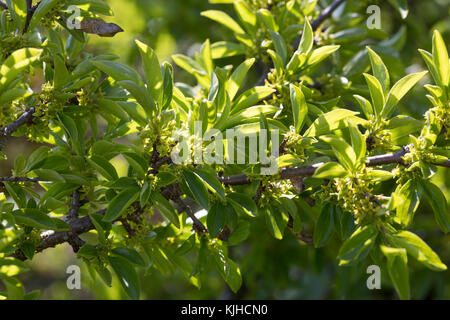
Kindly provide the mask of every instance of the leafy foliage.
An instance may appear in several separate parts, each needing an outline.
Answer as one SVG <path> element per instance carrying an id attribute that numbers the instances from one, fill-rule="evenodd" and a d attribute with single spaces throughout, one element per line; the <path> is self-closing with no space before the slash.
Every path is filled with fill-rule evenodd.
<path id="1" fill-rule="evenodd" d="M 118 61 L 118 57 L 107 53 L 96 55 L 87 52 L 88 33 L 111 37 L 123 30 L 101 20 L 112 12 L 106 2 L 100 0 L 68 1 L 45 0 L 27 8 L 27 1 L 7 1 L 1 10 L 0 139 L 19 135 L 42 145 L 26 158 L 18 155 L 10 176 L 0 178 L 0 279 L 6 289 L 0 296 L 11 299 L 37 298 L 36 292 L 26 293 L 16 274 L 27 270 L 23 261 L 54 245 L 68 242 L 95 278 L 97 274 L 108 287 L 115 276 L 128 297 L 139 300 L 141 289 L 139 272 L 173 275 L 177 271 L 198 289 L 212 266 L 235 294 L 246 281 L 240 260 L 234 259 L 231 249 L 251 237 L 273 238 L 280 242 L 295 239 L 295 251 L 307 243 L 320 253 L 328 247 L 342 268 L 375 263 L 383 266 L 400 298 L 411 298 L 409 268 L 416 268 L 415 261 L 434 271 L 446 271 L 446 265 L 432 248 L 413 231 L 415 214 L 421 203 L 427 203 L 434 214 L 434 221 L 427 224 L 427 229 L 450 232 L 450 212 L 446 196 L 434 180 L 439 167 L 450 167 L 450 64 L 447 46 L 440 32 L 434 29 L 431 52 L 418 50 L 429 70 L 393 76 L 385 62 L 398 55 L 404 43 L 404 27 L 392 36 L 359 25 L 366 1 L 335 1 L 334 16 L 325 16 L 317 1 L 213 0 L 214 4 L 232 4 L 233 11 L 207 10 L 200 14 L 230 30 L 233 40 L 205 41 L 193 56 L 177 54 L 172 57 L 174 64 L 160 61 L 153 48 L 136 39 L 142 69 L 137 70 Z M 222 137 L 231 130 L 255 136 L 264 130 L 279 130 L 279 141 L 258 138 L 258 150 L 277 155 L 278 172 L 274 175 L 259 175 L 266 164 L 260 159 L 255 163 L 212 162 L 198 157 L 197 150 L 217 155 L 218 149 L 247 160 L 253 156 L 251 147 L 240 148 Z M 426 88 L 430 107 L 421 119 L 400 113 L 407 97 L 419 86 Z M 80 8 L 84 28 L 72 30 L 66 26 L 70 4 Z M 194 162 L 176 163 L 171 156 L 189 142 L 195 142 L 184 151 L 193 156 Z M 247 75 L 258 68 L 264 70 L 259 83 L 248 88 Z M 404 20 L 409 12 L 405 1 L 389 1 Z M 177 73 L 186 72 L 196 84 L 176 82 Z M 128 165 L 122 174 L 113 163 L 118 157 Z M 32 85 L 31 74 L 42 74 L 41 86 Z M 263 258 L 263 249 L 248 259 Z M 196 140 L 215 130 L 210 139 Z"/>

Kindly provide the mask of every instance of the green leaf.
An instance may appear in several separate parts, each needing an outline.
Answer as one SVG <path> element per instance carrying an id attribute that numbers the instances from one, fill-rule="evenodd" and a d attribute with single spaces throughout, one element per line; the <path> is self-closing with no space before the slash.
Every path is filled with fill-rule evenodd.
<path id="1" fill-rule="evenodd" d="M 328 162 L 330 163 L 326 163 L 317 169 L 314 174 L 313 177 L 317 178 L 326 179 L 340 178 L 347 177 L 348 175 L 348 171 L 343 167 L 339 164 L 334 162 Z"/>
<path id="2" fill-rule="evenodd" d="M 285 41 L 281 35 L 277 32 L 270 30 L 269 32 L 271 36 L 274 46 L 275 50 L 277 53 L 281 58 L 283 63 L 283 68 L 286 64 L 287 60 L 287 46 Z"/>
<path id="3" fill-rule="evenodd" d="M 123 80 L 116 83 L 126 89 L 136 100 L 142 107 L 145 111 L 148 117 L 152 117 L 155 114 L 156 108 L 155 102 L 148 91 L 143 87 L 130 80 Z"/>
<path id="4" fill-rule="evenodd" d="M 160 64 L 158 58 L 155 53 L 153 49 L 138 40 L 135 40 L 139 50 L 141 56 L 147 84 L 147 88 L 154 101 L 158 101 L 162 93 L 163 76 L 162 76 Z"/>
<path id="5" fill-rule="evenodd" d="M 390 116 L 394 112 L 394 108 L 396 107 L 398 103 L 415 84 L 428 72 L 424 71 L 425 72 L 416 73 L 408 75 L 401 79 L 393 86 L 388 95 L 386 103 L 383 108 L 381 115 L 386 118 Z"/>
<path id="6" fill-rule="evenodd" d="M 101 156 L 99 155 L 92 155 L 91 157 L 87 159 L 90 164 L 103 176 L 107 179 L 111 181 L 119 179 L 116 170 L 112 164 L 107 160 Z"/>
<path id="7" fill-rule="evenodd" d="M 219 272 L 222 277 L 230 287 L 232 291 L 236 293 L 242 285 L 242 278 L 240 270 L 238 266 L 230 259 L 226 256 L 222 248 L 212 248 L 211 250 L 215 263 L 216 268 Z"/>
<path id="8" fill-rule="evenodd" d="M 356 125 L 353 124 L 353 122 L 349 121 L 349 129 L 352 145 L 352 147 L 355 153 L 357 162 L 356 169 L 358 169 L 362 168 L 365 162 L 366 156 L 366 140 L 361 133 Z"/>
<path id="9" fill-rule="evenodd" d="M 416 180 L 410 179 L 404 185 L 399 185 L 396 191 L 393 196 L 396 206 L 396 212 L 395 221 L 405 227 L 409 226 L 412 221 L 414 214 L 418 207 L 420 202 L 420 193 L 418 189 L 419 188 L 418 184 Z"/>
<path id="10" fill-rule="evenodd" d="M 21 224 L 35 228 L 40 229 L 63 231 L 70 230 L 70 226 L 65 223 L 61 219 L 60 221 L 61 223 L 57 222 L 58 219 L 52 218 L 40 210 L 32 208 L 25 208 L 27 209 L 15 211 L 13 214 L 16 223 Z"/>
<path id="11" fill-rule="evenodd" d="M 371 179 L 371 181 L 377 182 L 392 179 L 396 176 L 391 172 L 383 170 L 368 170 L 367 173 L 367 177 Z"/>
<path id="12" fill-rule="evenodd" d="M 227 91 L 231 102 L 233 100 L 242 84 L 242 83 L 251 67 L 252 67 L 255 61 L 255 58 L 251 58 L 246 60 L 237 67 L 230 77 L 230 78 L 227 83 L 228 87 Z"/>
<path id="13" fill-rule="evenodd" d="M 97 258 L 98 256 L 98 249 L 94 246 L 90 244 L 86 244 L 82 246 L 77 253 L 77 258 L 83 258 L 90 259 Z"/>
<path id="14" fill-rule="evenodd" d="M 237 14 L 240 20 L 248 32 L 252 34 L 256 34 L 257 28 L 257 17 L 253 10 L 245 1 L 242 0 L 234 2 L 234 7 Z"/>
<path id="15" fill-rule="evenodd" d="M 227 195 L 227 199 L 233 206 L 237 212 L 241 212 L 248 216 L 253 217 L 255 217 L 257 212 L 257 208 L 255 203 L 251 197 L 247 195 L 240 193 L 234 192 Z"/>
<path id="16" fill-rule="evenodd" d="M 201 12 L 201 15 L 217 22 L 221 24 L 235 32 L 239 34 L 245 34 L 245 32 L 237 22 L 227 14 L 224 12 L 216 10 L 209 10 Z"/>
<path id="17" fill-rule="evenodd" d="M 136 172 L 139 178 L 144 178 L 148 170 L 148 164 L 146 160 L 141 156 L 136 153 L 132 152 L 123 152 L 122 154 L 127 161 L 130 165 Z"/>
<path id="18" fill-rule="evenodd" d="M 178 228 L 180 228 L 180 222 L 178 214 L 168 200 L 158 192 L 153 192 L 150 196 L 155 207 L 159 210 L 162 215 L 166 218 Z"/>
<path id="19" fill-rule="evenodd" d="M 54 88 L 59 89 L 67 85 L 70 80 L 69 72 L 68 71 L 64 60 L 58 54 L 54 56 Z"/>
<path id="20" fill-rule="evenodd" d="M 389 0 L 389 1 L 397 10 L 400 14 L 402 19 L 406 19 L 409 13 L 408 4 L 406 0 Z"/>
<path id="21" fill-rule="evenodd" d="M 139 188 L 127 188 L 122 191 L 116 196 L 112 200 L 109 204 L 103 220 L 107 222 L 112 222 L 121 216 L 130 205 L 136 201 L 139 196 L 140 192 Z"/>
<path id="22" fill-rule="evenodd" d="M 348 171 L 353 172 L 356 168 L 357 159 L 355 152 L 351 146 L 342 138 L 335 135 L 330 135 L 326 136 L 323 136 L 319 138 L 330 145 L 336 157 L 339 161 Z"/>
<path id="23" fill-rule="evenodd" d="M 446 233 L 450 232 L 450 213 L 445 196 L 440 188 L 434 184 L 426 180 L 421 180 L 420 183 L 422 192 L 430 204 L 434 213 L 435 219 L 442 231 Z"/>
<path id="24" fill-rule="evenodd" d="M 356 99 L 362 110 L 368 119 L 371 119 L 374 113 L 372 105 L 368 100 L 363 97 L 358 95 L 356 95 L 352 96 Z"/>
<path id="25" fill-rule="evenodd" d="M 377 229 L 372 225 L 365 225 L 367 226 L 360 227 L 343 243 L 339 251 L 338 256 L 340 260 L 339 265 L 351 265 L 365 258 L 368 254 L 372 248 L 374 244 L 377 237 L 378 233 Z"/>
<path id="26" fill-rule="evenodd" d="M 130 68 L 123 64 L 114 61 L 102 60 L 90 61 L 95 67 L 107 74 L 113 78 L 117 81 L 123 81 L 128 80 L 133 82 L 138 85 L 142 85 L 142 80 L 139 74 L 134 70 Z"/>
<path id="27" fill-rule="evenodd" d="M 34 62 L 39 59 L 43 51 L 42 49 L 27 48 L 23 48 L 13 52 L 3 63 L 0 67 L 0 91 L 6 90 L 7 85 L 11 82 L 18 76 L 23 73 L 26 68 Z"/>
<path id="28" fill-rule="evenodd" d="M 227 209 L 221 203 L 217 202 L 212 206 L 208 212 L 207 219 L 207 227 L 211 238 L 216 238 L 220 233 L 224 227 L 227 219 Z"/>
<path id="29" fill-rule="evenodd" d="M 387 259 L 387 264 L 389 275 L 394 285 L 397 292 L 402 300 L 410 300 L 410 291 L 409 278 L 407 264 L 407 259 L 406 250 L 402 248 L 393 248 L 384 246 L 380 246 L 381 250 Z"/>
<path id="30" fill-rule="evenodd" d="M 438 86 L 443 87 L 443 82 L 442 84 L 441 77 L 439 71 L 435 65 L 433 59 L 433 55 L 425 50 L 419 49 L 419 53 L 420 52 L 430 71 L 435 82 Z"/>
<path id="31" fill-rule="evenodd" d="M 312 28 L 308 19 L 305 16 L 305 21 L 301 40 L 298 49 L 299 54 L 307 54 L 312 50 L 314 41 L 314 36 Z"/>
<path id="32" fill-rule="evenodd" d="M 246 48 L 244 45 L 236 43 L 225 41 L 220 41 L 213 43 L 211 46 L 211 55 L 213 59 L 218 59 L 230 57 L 240 55 L 244 55 L 246 52 Z"/>
<path id="33" fill-rule="evenodd" d="M 117 256 L 108 256 L 109 263 L 117 275 L 120 283 L 122 287 L 125 291 L 129 297 L 135 300 L 139 299 L 140 293 L 140 284 L 138 276 L 133 266 L 125 259 L 121 257 Z"/>
<path id="34" fill-rule="evenodd" d="M 450 64 L 448 52 L 444 41 L 439 31 L 435 30 L 433 34 L 433 52 L 432 52 L 434 64 L 439 74 L 441 82 L 444 86 L 448 86 L 450 81 Z"/>
<path id="35" fill-rule="evenodd" d="M 379 82 L 380 83 L 383 90 L 383 94 L 387 95 L 389 91 L 390 87 L 390 78 L 389 73 L 385 65 L 382 60 L 370 47 L 366 47 L 366 48 L 369 53 L 370 60 L 372 66 L 373 74 L 375 77 Z"/>
<path id="36" fill-rule="evenodd" d="M 295 132 L 299 134 L 302 128 L 308 112 L 308 108 L 305 97 L 303 93 L 300 88 L 291 84 L 290 87 L 290 97 L 292 105 Z"/>
<path id="37" fill-rule="evenodd" d="M 209 190 L 213 192 L 219 196 L 222 200 L 225 200 L 225 190 L 224 188 L 215 175 L 205 170 L 197 169 L 192 169 L 193 172 L 205 183 Z"/>
<path id="38" fill-rule="evenodd" d="M 329 133 L 334 130 L 343 128 L 348 125 L 347 119 L 354 117 L 358 113 L 356 112 L 344 109 L 335 109 L 318 117 L 308 129 L 304 134 L 304 137 L 314 137 Z"/>
<path id="39" fill-rule="evenodd" d="M 115 101 L 108 99 L 100 99 L 96 101 L 96 103 L 102 110 L 108 114 L 111 114 L 124 121 L 129 121 L 130 119 L 128 115 L 119 104 Z"/>
<path id="40" fill-rule="evenodd" d="M 160 108 L 161 110 L 165 110 L 170 104 L 172 100 L 173 94 L 173 86 L 174 88 L 173 79 L 173 70 L 172 65 L 164 61 L 163 66 L 163 94 L 161 103 Z"/>
<path id="41" fill-rule="evenodd" d="M 36 27 L 44 16 L 58 4 L 59 0 L 42 0 L 32 16 L 31 20 L 30 21 L 28 30 L 31 31 Z"/>
<path id="42" fill-rule="evenodd" d="M 280 209 L 270 206 L 266 208 L 262 208 L 259 210 L 262 210 L 261 215 L 264 215 L 266 219 L 266 223 L 272 236 L 276 239 L 280 240 L 283 239 L 283 234 L 287 223 L 287 219 L 285 220 L 282 213 L 278 210 Z"/>
<path id="43" fill-rule="evenodd" d="M 334 219 L 333 215 L 335 214 L 334 207 L 327 203 L 322 209 L 319 216 L 315 226 L 314 233 L 313 237 L 314 245 L 317 248 L 324 246 L 334 232 Z"/>
<path id="44" fill-rule="evenodd" d="M 140 255 L 135 249 L 126 247 L 116 247 L 110 252 L 115 255 L 122 257 L 126 259 L 130 262 L 144 267 L 147 265 Z"/>
<path id="45" fill-rule="evenodd" d="M 319 63 L 338 50 L 341 47 L 338 45 L 332 45 L 328 46 L 324 46 L 314 50 L 310 54 L 308 58 L 307 63 L 309 66 L 312 66 Z"/>
<path id="46" fill-rule="evenodd" d="M 233 114 L 237 112 L 252 106 L 256 105 L 258 102 L 274 93 L 275 89 L 263 86 L 259 86 L 248 90 L 243 93 L 233 102 L 232 109 Z"/>
<path id="47" fill-rule="evenodd" d="M 49 169 L 35 169 L 34 171 L 37 176 L 41 179 L 42 179 L 46 181 L 65 182 L 67 182 L 66 181 L 57 171 Z"/>
<path id="48" fill-rule="evenodd" d="M 375 115 L 380 116 L 384 105 L 385 105 L 385 99 L 383 89 L 381 84 L 374 76 L 365 73 L 363 74 L 366 80 L 370 93 L 372 100 L 372 104 L 374 108 L 375 112 Z"/>
<path id="49" fill-rule="evenodd" d="M 140 206 L 143 207 L 146 205 L 149 199 L 151 192 L 150 186 L 148 182 L 146 180 L 140 192 Z"/>
<path id="50" fill-rule="evenodd" d="M 209 196 L 207 188 L 204 183 L 196 174 L 189 170 L 185 170 L 184 172 L 183 170 L 183 177 L 185 180 L 196 201 L 205 209 L 208 209 L 209 205 Z"/>
<path id="51" fill-rule="evenodd" d="M 271 11 L 268 10 L 264 8 L 259 10 L 258 10 L 257 14 L 263 25 L 264 25 L 267 30 L 272 31 L 278 32 L 279 28 L 275 21 L 275 20 L 271 12 Z"/>
<path id="52" fill-rule="evenodd" d="M 400 231 L 394 234 L 387 234 L 389 241 L 395 246 L 399 248 L 405 248 L 409 255 L 410 255 L 430 269 L 436 271 L 442 271 L 447 270 L 446 264 L 443 264 L 438 255 L 419 237 L 413 233 L 408 231 Z"/>

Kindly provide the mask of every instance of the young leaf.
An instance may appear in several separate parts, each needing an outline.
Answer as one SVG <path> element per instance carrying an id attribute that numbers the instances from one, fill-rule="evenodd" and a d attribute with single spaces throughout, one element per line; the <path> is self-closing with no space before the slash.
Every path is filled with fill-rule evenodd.
<path id="1" fill-rule="evenodd" d="M 374 113 L 372 105 L 367 99 L 358 95 L 354 95 L 353 97 L 355 98 L 360 106 L 362 111 L 363 111 L 367 118 L 367 119 L 371 119 Z"/>
<path id="2" fill-rule="evenodd" d="M 413 218 L 414 214 L 418 207 L 420 202 L 420 193 L 418 189 L 418 184 L 416 180 L 411 179 L 404 184 L 399 186 L 397 190 L 394 194 L 395 201 L 396 207 L 396 212 L 395 221 L 405 227 L 409 226 Z"/>
<path id="3" fill-rule="evenodd" d="M 145 267 L 146 266 L 145 262 L 137 251 L 134 249 L 126 247 L 116 247 L 110 252 L 113 254 L 122 257 L 135 264 L 141 266 Z"/>
<path id="4" fill-rule="evenodd" d="M 410 296 L 409 275 L 408 276 L 407 259 L 406 250 L 402 248 L 393 248 L 384 246 L 380 246 L 381 250 L 387 259 L 387 263 L 389 275 L 394 285 L 397 292 L 402 300 L 409 300 Z"/>
<path id="5" fill-rule="evenodd" d="M 180 222 L 178 214 L 168 200 L 158 192 L 153 192 L 150 197 L 151 198 L 153 203 L 157 209 L 161 212 L 161 214 L 165 217 L 178 228 L 180 228 Z"/>
<path id="6" fill-rule="evenodd" d="M 430 204 L 434 213 L 435 219 L 442 231 L 446 233 L 450 232 L 450 211 L 447 204 L 446 198 L 441 189 L 431 182 L 425 180 L 421 180 L 420 183 L 422 192 Z"/>
<path id="7" fill-rule="evenodd" d="M 301 130 L 308 112 L 308 109 L 305 97 L 303 93 L 300 88 L 291 84 L 290 87 L 290 97 L 292 105 L 295 132 L 299 134 Z"/>
<path id="8" fill-rule="evenodd" d="M 312 66 L 324 60 L 329 56 L 339 49 L 341 47 L 338 45 L 331 45 L 329 46 L 324 46 L 317 49 L 311 52 L 307 61 L 308 66 Z"/>
<path id="9" fill-rule="evenodd" d="M 112 200 L 109 204 L 103 220 L 107 222 L 112 222 L 121 216 L 125 211 L 132 203 L 136 201 L 139 196 L 140 192 L 139 188 L 129 188 L 125 189 L 116 196 Z"/>
<path id="10" fill-rule="evenodd" d="M 186 170 L 184 171 L 183 172 L 183 177 L 185 180 L 191 192 L 195 199 L 203 208 L 208 209 L 209 205 L 209 196 L 207 188 L 204 183 L 196 174 L 191 171 L 187 170 Z"/>
<path id="11" fill-rule="evenodd" d="M 335 109 L 318 117 L 308 129 L 304 134 L 305 137 L 314 137 L 329 133 L 334 130 L 343 128 L 347 126 L 348 122 L 343 120 L 350 119 L 348 118 L 354 119 L 354 116 L 359 113 L 353 111 L 342 109 Z"/>
<path id="12" fill-rule="evenodd" d="M 313 237 L 314 245 L 316 248 L 324 246 L 334 232 L 334 207 L 329 204 L 326 204 L 321 211 L 315 226 Z"/>
<path id="13" fill-rule="evenodd" d="M 142 80 L 140 76 L 136 71 L 125 65 L 117 62 L 104 60 L 91 61 L 91 63 L 97 68 L 107 74 L 113 78 L 117 81 L 129 80 L 133 82 L 138 85 L 142 85 Z"/>
<path id="14" fill-rule="evenodd" d="M 129 297 L 135 300 L 138 300 L 140 295 L 140 282 L 137 274 L 132 264 L 129 263 L 125 258 L 118 256 L 108 256 L 109 263 L 117 275 L 119 279 L 120 284 L 125 291 Z"/>
<path id="15" fill-rule="evenodd" d="M 433 36 L 433 52 L 432 52 L 434 64 L 439 74 L 441 82 L 444 86 L 448 86 L 450 81 L 450 64 L 448 52 L 444 41 L 439 31 L 435 30 Z"/>
<path id="16" fill-rule="evenodd" d="M 319 138 L 331 146 L 331 147 L 336 157 L 343 166 L 349 171 L 354 172 L 357 161 L 355 152 L 351 146 L 343 139 L 337 136 L 333 135 L 329 135 L 327 136 L 323 136 Z"/>
<path id="17" fill-rule="evenodd" d="M 350 120 L 349 123 L 349 130 L 351 138 L 352 146 L 353 149 L 356 155 L 357 163 L 356 169 L 357 169 L 361 168 L 364 164 L 366 156 L 366 140 L 361 133 L 356 125 L 354 125 Z"/>
<path id="18" fill-rule="evenodd" d="M 137 45 L 141 56 L 147 83 L 147 88 L 154 101 L 158 101 L 162 93 L 162 88 L 163 78 L 161 72 L 160 64 L 158 58 L 152 48 L 143 43 L 138 40 L 135 40 Z"/>
<path id="19" fill-rule="evenodd" d="M 211 238 L 216 238 L 220 233 L 224 227 L 226 222 L 226 212 L 227 214 L 226 207 L 224 207 L 219 201 L 212 206 L 208 212 L 207 219 L 207 227 L 210 234 Z"/>
<path id="20" fill-rule="evenodd" d="M 235 71 L 232 74 L 230 78 L 227 83 L 228 87 L 228 94 L 231 101 L 233 100 L 242 84 L 242 83 L 248 72 L 254 63 L 256 58 L 252 58 L 245 61 L 237 67 Z"/>
<path id="21" fill-rule="evenodd" d="M 398 81 L 392 88 L 389 93 L 385 104 L 381 113 L 382 117 L 388 118 L 394 111 L 394 109 L 398 103 L 415 84 L 428 72 L 424 71 L 425 72 L 411 74 L 406 76 Z"/>
<path id="22" fill-rule="evenodd" d="M 372 248 L 375 243 L 376 238 L 378 234 L 377 229 L 372 225 L 365 225 L 367 226 L 360 227 L 343 243 L 339 251 L 338 256 L 340 260 L 339 265 L 350 265 L 355 263 L 361 260 L 366 257 Z"/>
<path id="23" fill-rule="evenodd" d="M 305 16 L 305 21 L 301 40 L 299 45 L 298 50 L 300 54 L 305 53 L 303 54 L 308 54 L 311 50 L 313 46 L 314 40 L 314 36 L 313 31 L 308 19 Z"/>
<path id="24" fill-rule="evenodd" d="M 313 177 L 317 178 L 326 179 L 340 178 L 347 177 L 348 175 L 348 171 L 343 167 L 339 164 L 334 162 L 328 162 L 330 163 L 326 163 L 320 167 L 316 170 Z"/>
<path id="25" fill-rule="evenodd" d="M 413 233 L 408 231 L 400 231 L 396 233 L 391 235 L 388 234 L 387 236 L 390 242 L 396 247 L 401 248 L 405 248 L 408 253 L 417 260 L 432 270 L 437 271 L 442 271 L 447 270 L 446 264 L 443 264 L 438 255 L 419 237 Z"/>
<path id="26" fill-rule="evenodd" d="M 363 74 L 366 79 L 370 92 L 370 93 L 372 100 L 372 105 L 374 106 L 375 114 L 380 117 L 382 109 L 385 103 L 385 99 L 383 89 L 381 84 L 374 76 L 365 73 Z"/>
<path id="27" fill-rule="evenodd" d="M 284 67 L 287 61 L 287 46 L 285 41 L 283 37 L 278 33 L 270 30 L 270 35 L 271 35 L 275 50 L 281 58 L 283 63 Z"/>
<path id="28" fill-rule="evenodd" d="M 216 10 L 209 10 L 201 12 L 201 15 L 217 22 L 220 23 L 226 27 L 239 34 L 245 34 L 245 32 L 238 23 L 227 14 L 224 12 Z"/>
<path id="29" fill-rule="evenodd" d="M 378 80 L 381 85 L 384 94 L 387 95 L 389 91 L 390 87 L 390 80 L 389 73 L 385 65 L 382 60 L 370 47 L 366 47 L 366 48 L 369 53 L 370 60 L 372 66 L 373 74 L 377 80 Z"/>
<path id="30" fill-rule="evenodd" d="M 197 169 L 193 169 L 192 171 L 201 179 L 204 181 L 208 188 L 210 190 L 215 193 L 223 200 L 225 200 L 225 190 L 215 175 L 205 170 Z"/>

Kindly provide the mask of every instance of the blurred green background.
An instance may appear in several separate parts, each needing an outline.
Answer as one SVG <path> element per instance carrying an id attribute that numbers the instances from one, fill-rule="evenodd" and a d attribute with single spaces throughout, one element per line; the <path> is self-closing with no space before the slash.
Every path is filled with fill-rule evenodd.
<path id="1" fill-rule="evenodd" d="M 288 236 L 281 242 L 266 236 L 266 225 L 254 223 L 252 234 L 248 240 L 230 249 L 230 256 L 240 265 L 244 281 L 242 289 L 235 295 L 226 286 L 217 272 L 212 269 L 203 277 L 203 287 L 199 290 L 188 283 L 180 274 L 164 275 L 154 271 L 151 275 L 142 275 L 143 299 L 227 299 L 231 298 L 262 299 L 394 299 L 396 295 L 389 284 L 387 272 L 382 272 L 382 289 L 370 291 L 366 286 L 368 264 L 362 264 L 355 267 L 339 268 L 335 257 L 339 243 L 332 243 L 323 249 L 315 249 L 299 243 L 293 236 Z M 201 11 L 213 8 L 226 10 L 233 14 L 232 6 L 210 4 L 205 0 L 107 0 L 116 15 L 105 19 L 120 25 L 126 31 L 111 38 L 90 37 L 88 51 L 95 53 L 111 52 L 119 55 L 124 63 L 139 68 L 138 53 L 134 44 L 136 38 L 154 47 L 161 61 L 171 61 L 171 54 L 178 53 L 192 55 L 207 37 L 213 42 L 233 38 L 229 32 L 217 24 L 199 15 Z M 40 289 L 44 299 L 121 299 L 126 297 L 115 278 L 113 288 L 107 288 L 100 279 L 93 281 L 82 262 L 78 261 L 68 245 L 63 245 L 37 255 L 29 265 L 32 270 L 21 276 L 27 291 Z M 426 69 L 417 51 L 418 47 L 431 51 L 431 35 L 433 28 L 438 28 L 445 37 L 446 43 L 450 44 L 450 0 L 433 1 L 408 1 L 411 7 L 410 15 L 406 21 L 407 29 L 407 41 L 398 60 L 390 62 L 393 69 L 399 66 Z M 411 274 L 412 298 L 450 299 L 450 272 L 436 273 L 412 262 Z M 444 236 L 434 225 L 431 208 L 425 203 L 421 203 L 412 229 L 421 236 L 439 253 L 443 262 L 450 266 L 450 235 Z M 3 149 L 10 158 L 0 166 L 1 174 L 6 176 L 17 153 L 28 155 L 37 145 L 13 137 Z M 426 99 L 423 88 L 417 88 L 402 104 L 401 112 L 420 118 L 430 105 Z M 401 22 L 386 1 L 373 1 L 382 5 L 383 27 L 389 35 L 398 30 Z M 82 290 L 68 290 L 66 286 L 66 268 L 73 263 L 82 267 Z M 441 168 L 434 180 L 450 200 L 450 170 Z M 180 70 L 175 69 L 176 81 L 192 83 L 193 79 Z M 248 86 L 255 82 L 259 75 L 255 72 L 249 79 Z"/>

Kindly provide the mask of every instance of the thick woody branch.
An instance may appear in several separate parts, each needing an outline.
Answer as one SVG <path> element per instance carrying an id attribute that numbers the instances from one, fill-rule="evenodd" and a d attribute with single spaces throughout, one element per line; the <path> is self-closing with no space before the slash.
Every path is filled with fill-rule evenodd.
<path id="1" fill-rule="evenodd" d="M 4 128 L 0 131 L 0 135 L 6 136 L 6 137 L 10 136 L 16 131 L 23 125 L 29 123 L 32 119 L 33 115 L 35 112 L 35 108 L 33 107 L 23 113 L 18 119 L 9 125 L 5 128 Z"/>
<path id="2" fill-rule="evenodd" d="M 89 216 L 86 216 L 75 220 L 70 223 L 71 231 L 63 231 L 57 232 L 53 231 L 49 231 L 41 235 L 41 243 L 36 249 L 36 253 L 42 252 L 46 249 L 50 248 L 69 241 L 69 239 L 75 235 L 77 236 L 81 234 L 86 233 L 95 228 L 95 227 L 91 221 Z M 12 256 L 13 257 L 23 261 L 27 259 L 21 250 L 17 250 Z M 107 210 L 103 210 L 97 213 L 104 214 Z"/>

